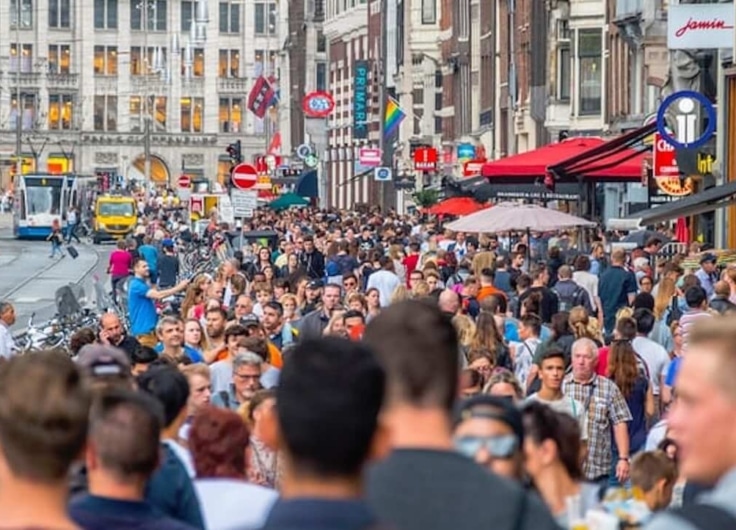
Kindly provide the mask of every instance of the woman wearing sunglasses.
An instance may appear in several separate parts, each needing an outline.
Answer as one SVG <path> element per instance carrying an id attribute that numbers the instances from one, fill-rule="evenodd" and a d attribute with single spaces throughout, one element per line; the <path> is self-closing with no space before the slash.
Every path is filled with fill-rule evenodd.
<path id="1" fill-rule="evenodd" d="M 460 403 L 457 409 L 454 432 L 454 444 L 457 451 L 498 475 L 520 482 L 523 477 L 523 431 L 521 415 L 510 399 L 502 397 L 486 395 L 477 395 Z"/>

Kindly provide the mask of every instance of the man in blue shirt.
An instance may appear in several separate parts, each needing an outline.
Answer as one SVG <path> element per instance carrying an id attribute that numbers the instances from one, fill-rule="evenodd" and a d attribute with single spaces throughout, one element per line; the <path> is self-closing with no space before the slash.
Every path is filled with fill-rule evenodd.
<path id="1" fill-rule="evenodd" d="M 133 269 L 134 275 L 129 284 L 128 291 L 128 309 L 131 335 L 135 336 L 142 345 L 154 347 L 157 342 L 155 331 L 158 320 L 158 316 L 154 301 L 163 299 L 185 290 L 189 284 L 189 280 L 184 280 L 171 289 L 159 290 L 149 284 L 150 274 L 148 262 L 143 258 L 139 258 L 134 262 Z"/>
<path id="2" fill-rule="evenodd" d="M 202 355 L 195 349 L 184 344 L 184 323 L 180 317 L 173 315 L 167 315 L 160 319 L 156 327 L 156 332 L 158 337 L 161 342 L 154 348 L 157 353 L 177 362 L 186 356 L 194 363 L 200 363 L 204 361 Z"/>

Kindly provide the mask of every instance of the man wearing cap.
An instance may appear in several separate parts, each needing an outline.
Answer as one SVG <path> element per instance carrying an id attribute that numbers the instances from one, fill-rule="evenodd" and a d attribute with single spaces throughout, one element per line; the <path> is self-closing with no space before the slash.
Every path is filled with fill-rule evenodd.
<path id="1" fill-rule="evenodd" d="M 178 258 L 175 253 L 174 246 L 174 240 L 167 238 L 162 241 L 162 251 L 158 259 L 158 270 L 159 274 L 158 281 L 158 285 L 160 289 L 167 289 L 175 286 L 180 272 L 180 266 Z"/>
<path id="2" fill-rule="evenodd" d="M 301 310 L 301 314 L 305 315 L 318 309 L 320 298 L 324 284 L 321 280 L 312 280 L 307 284 L 306 288 L 304 304 Z"/>
<path id="3" fill-rule="evenodd" d="M 100 384 L 106 387 L 111 386 L 133 387 L 130 361 L 125 352 L 119 348 L 107 345 L 90 344 L 83 347 L 75 359 L 77 365 L 81 367 L 84 373 L 88 375 L 96 386 Z"/>
<path id="4" fill-rule="evenodd" d="M 708 301 L 714 295 L 714 285 L 718 280 L 717 265 L 717 257 L 711 253 L 705 253 L 700 260 L 700 269 L 694 274 L 700 281 L 700 285 L 705 290 Z"/>

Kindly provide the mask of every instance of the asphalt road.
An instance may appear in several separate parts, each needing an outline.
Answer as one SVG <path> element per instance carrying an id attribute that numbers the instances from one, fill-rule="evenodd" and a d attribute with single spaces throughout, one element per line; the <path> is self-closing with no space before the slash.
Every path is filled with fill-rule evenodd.
<path id="1" fill-rule="evenodd" d="M 67 255 L 62 258 L 50 258 L 50 243 L 39 241 L 18 241 L 12 237 L 12 219 L 6 214 L 0 214 L 0 300 L 10 301 L 15 307 L 17 318 L 13 331 L 21 331 L 26 327 L 29 317 L 35 313 L 34 322 L 42 322 L 48 320 L 56 314 L 55 293 L 59 288 L 71 283 L 82 286 L 90 304 L 94 304 L 94 276 L 106 280 L 105 270 L 112 246 L 94 246 L 88 243 L 74 245 L 80 253 L 76 260 Z"/>

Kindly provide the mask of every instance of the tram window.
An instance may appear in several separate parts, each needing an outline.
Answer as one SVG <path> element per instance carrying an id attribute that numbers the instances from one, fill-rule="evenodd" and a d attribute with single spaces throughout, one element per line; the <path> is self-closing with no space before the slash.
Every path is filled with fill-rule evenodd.
<path id="1" fill-rule="evenodd" d="M 26 201 L 25 194 L 26 193 L 23 192 L 19 193 L 20 199 L 20 215 L 21 219 L 25 219 L 26 217 Z"/>

